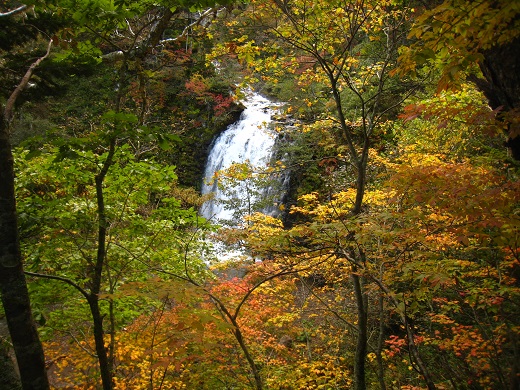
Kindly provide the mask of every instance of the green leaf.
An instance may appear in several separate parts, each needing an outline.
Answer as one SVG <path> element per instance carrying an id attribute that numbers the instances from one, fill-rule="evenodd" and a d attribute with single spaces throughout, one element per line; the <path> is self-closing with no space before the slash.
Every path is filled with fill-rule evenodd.
<path id="1" fill-rule="evenodd" d="M 60 162 L 66 159 L 74 160 L 78 158 L 80 156 L 79 155 L 75 150 L 71 149 L 69 145 L 61 145 L 57 154 L 53 162 Z"/>
<path id="2" fill-rule="evenodd" d="M 25 155 L 25 160 L 30 160 L 34 158 L 38 157 L 42 154 L 41 150 L 37 149 L 30 151 Z"/>

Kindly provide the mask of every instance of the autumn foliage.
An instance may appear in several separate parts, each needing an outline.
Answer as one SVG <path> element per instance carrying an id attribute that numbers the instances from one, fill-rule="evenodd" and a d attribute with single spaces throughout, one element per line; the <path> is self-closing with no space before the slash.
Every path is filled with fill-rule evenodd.
<path id="1" fill-rule="evenodd" d="M 518 40 L 519 2 L 500 0 L 421 2 L 332 0 L 252 1 L 248 4 L 221 6 L 206 2 L 165 4 L 94 2 L 72 15 L 82 28 L 73 40 L 66 28 L 54 66 L 76 55 L 105 62 L 96 82 L 110 81 L 115 87 L 86 108 L 72 107 L 58 119 L 38 137 L 29 137 L 14 149 L 18 225 L 34 320 L 38 322 L 50 380 L 53 388 L 82 389 L 292 390 L 367 389 L 517 389 L 520 385 L 520 167 L 506 147 L 518 130 L 518 107 L 490 106 L 484 85 L 484 58 L 490 51 Z M 198 209 L 211 196 L 199 197 L 200 154 L 218 131 L 238 110 L 239 82 L 281 101 L 272 133 L 276 148 L 266 170 L 241 162 L 213 175 L 229 198 L 221 202 L 236 218 L 221 227 L 199 216 Z M 34 102 L 28 102 L 12 126 L 19 131 Z M 122 48 L 123 57 L 107 63 L 108 46 Z M 279 178 L 284 178 L 284 196 L 269 197 Z M 218 249 L 238 254 L 229 261 L 219 261 Z M 155 39 L 152 33 L 164 22 L 170 25 Z M 144 51 L 145 36 L 156 43 Z M 80 40 L 68 53 L 70 41 Z"/>

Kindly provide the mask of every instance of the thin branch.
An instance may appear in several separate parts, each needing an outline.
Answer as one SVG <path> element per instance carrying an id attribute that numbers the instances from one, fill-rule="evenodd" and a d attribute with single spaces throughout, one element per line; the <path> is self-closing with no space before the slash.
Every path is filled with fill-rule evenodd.
<path id="1" fill-rule="evenodd" d="M 90 356 L 96 358 L 97 358 L 97 354 L 93 353 L 92 351 L 88 349 L 77 339 L 73 333 L 69 331 L 68 334 L 73 340 L 76 344 L 79 347 L 86 353 Z"/>
<path id="2" fill-rule="evenodd" d="M 202 13 L 195 21 L 186 26 L 183 30 L 181 34 L 174 38 L 169 38 L 162 40 L 159 41 L 159 44 L 162 44 L 170 42 L 174 42 L 183 38 L 187 36 L 189 32 L 190 29 L 196 26 L 201 25 L 205 18 L 211 14 L 216 14 L 221 8 L 210 8 Z"/>
<path id="3" fill-rule="evenodd" d="M 312 296 L 314 296 L 325 308 L 328 311 L 332 314 L 338 319 L 346 325 L 352 330 L 359 332 L 359 327 L 358 327 L 345 319 L 342 315 L 332 308 L 330 306 L 327 302 L 316 293 L 310 284 L 305 281 L 305 280 L 300 278 L 300 280 L 310 292 Z"/>
<path id="4" fill-rule="evenodd" d="M 286 268 L 286 269 L 266 277 L 259 282 L 247 291 L 244 295 L 239 303 L 235 309 L 234 318 L 236 319 L 242 306 L 244 305 L 253 292 L 267 282 L 276 278 L 296 273 L 299 271 L 294 269 L 290 266 Z"/>
<path id="5" fill-rule="evenodd" d="M 8 99 L 5 106 L 4 113 L 4 119 L 8 124 L 12 120 L 14 113 L 14 105 L 17 99 L 28 84 L 35 70 L 40 64 L 44 60 L 48 57 L 51 51 L 53 40 L 51 39 L 48 44 L 47 49 L 45 55 L 37 59 L 29 68 L 18 85 Z"/>
<path id="6" fill-rule="evenodd" d="M 77 290 L 88 300 L 90 299 L 90 295 L 87 291 L 77 284 L 71 280 L 67 278 L 59 276 L 36 273 L 34 272 L 24 271 L 25 274 L 31 276 L 48 279 L 56 280 L 61 281 L 73 287 Z"/>
<path id="7" fill-rule="evenodd" d="M 3 17 L 7 17 L 15 15 L 23 12 L 29 8 L 27 5 L 23 5 L 15 9 L 8 11 L 4 13 L 0 13 L 0 18 Z"/>
<path id="8" fill-rule="evenodd" d="M 168 22 L 175 13 L 169 10 L 166 11 L 157 24 L 150 33 L 148 40 L 142 45 L 132 50 L 128 53 L 130 57 L 135 56 L 137 57 L 150 47 L 153 47 L 171 42 L 175 42 L 186 37 L 191 29 L 196 26 L 201 25 L 206 18 L 213 13 L 216 14 L 219 9 L 211 8 L 204 12 L 193 22 L 187 25 L 179 35 L 172 38 L 160 39 L 160 37 L 166 28 Z M 108 53 L 102 56 L 103 61 L 109 62 L 115 62 L 124 58 L 125 53 L 123 49 Z"/>

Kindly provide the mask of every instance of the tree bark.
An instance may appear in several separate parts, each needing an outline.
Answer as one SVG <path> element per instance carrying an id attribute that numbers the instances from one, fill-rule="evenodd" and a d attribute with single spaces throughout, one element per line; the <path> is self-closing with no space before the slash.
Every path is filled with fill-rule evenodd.
<path id="1" fill-rule="evenodd" d="M 23 389 L 32 390 L 49 389 L 49 385 L 46 372 L 43 350 L 32 314 L 29 295 L 23 270 L 17 221 L 14 176 L 14 163 L 8 131 L 8 123 L 2 113 L 0 120 L 0 272 L 0 289 L 2 302 L 5 312 L 6 318 L 20 373 Z"/>
<path id="2" fill-rule="evenodd" d="M 494 47 L 484 52 L 484 60 L 479 63 L 484 79 L 472 79 L 480 90 L 484 93 L 489 102 L 490 107 L 495 110 L 500 108 L 501 112 L 498 118 L 504 120 L 508 127 L 508 140 L 505 145 L 510 148 L 513 158 L 520 161 L 520 124 L 512 118 L 520 116 L 520 36 L 511 42 L 504 45 Z"/>
<path id="3" fill-rule="evenodd" d="M 98 296 L 96 294 L 91 296 L 88 302 L 89 304 L 93 322 L 95 345 L 101 375 L 103 390 L 112 390 L 113 386 L 112 379 L 113 381 L 112 367 L 110 366 L 107 351 L 104 342 L 103 317 L 100 310 Z"/>
<path id="4" fill-rule="evenodd" d="M 384 359 L 383 361 L 382 353 L 384 348 L 385 324 L 386 314 L 384 302 L 384 296 L 382 293 L 379 295 L 378 302 L 379 328 L 379 332 L 378 336 L 376 353 L 377 367 L 377 375 L 380 387 L 381 390 L 386 390 L 385 378 L 384 374 L 385 370 Z"/>
<path id="5" fill-rule="evenodd" d="M 218 298 L 210 294 L 211 298 L 222 315 L 226 320 L 229 323 L 234 327 L 232 333 L 237 341 L 248 363 L 254 378 L 255 382 L 255 390 L 263 390 L 263 383 L 262 378 L 260 374 L 259 369 L 255 362 L 246 345 L 241 331 L 240 326 L 237 321 L 237 316 L 240 308 L 240 304 L 236 309 L 235 314 L 232 314 Z M 244 303 L 248 295 L 241 301 Z"/>
<path id="6" fill-rule="evenodd" d="M 358 331 L 357 342 L 354 365 L 354 390 L 365 390 L 366 388 L 365 370 L 368 338 L 367 319 L 367 298 L 364 290 L 362 277 L 356 274 L 356 268 L 353 271 L 352 277 L 356 302 L 357 312 Z"/>
<path id="7" fill-rule="evenodd" d="M 426 365 L 423 361 L 416 344 L 414 340 L 414 334 L 409 319 L 405 313 L 401 315 L 402 321 L 405 326 L 407 334 L 408 347 L 417 367 L 417 371 L 421 374 L 425 381 L 427 386 L 428 390 L 436 390 L 436 386 Z"/>
<path id="8" fill-rule="evenodd" d="M 9 347 L 0 337 L 0 373 L 3 373 L 0 376 L 0 390 L 22 390 L 22 387 L 20 379 L 16 371 L 15 365 L 13 361 L 9 355 Z"/>
<path id="9" fill-rule="evenodd" d="M 90 283 L 90 292 L 88 300 L 93 321 L 95 343 L 102 381 L 103 390 L 113 390 L 113 368 L 109 359 L 104 338 L 103 317 L 99 305 L 99 296 L 101 289 L 103 270 L 106 264 L 107 246 L 106 248 L 107 230 L 108 222 L 105 207 L 105 202 L 103 188 L 105 178 L 112 164 L 116 146 L 116 140 L 112 137 L 110 144 L 107 158 L 98 174 L 95 178 L 98 220 L 98 235 L 97 254 L 93 272 Z"/>
<path id="10" fill-rule="evenodd" d="M 19 237 L 16 207 L 14 173 L 14 161 L 12 153 L 9 132 L 9 125 L 13 115 L 15 102 L 28 83 L 37 66 L 49 55 L 52 45 L 52 39 L 48 45 L 46 54 L 35 61 L 29 68 L 17 87 L 9 97 L 5 105 L 0 112 L 0 290 L 2 302 L 20 374 L 23 390 L 32 390 L 49 389 L 43 350 L 32 314 L 29 295 L 23 268 Z"/>

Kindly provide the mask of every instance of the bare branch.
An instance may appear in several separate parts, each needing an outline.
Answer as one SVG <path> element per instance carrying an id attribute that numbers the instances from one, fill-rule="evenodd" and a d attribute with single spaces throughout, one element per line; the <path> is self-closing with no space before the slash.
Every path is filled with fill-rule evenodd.
<path id="1" fill-rule="evenodd" d="M 15 9 L 8 11 L 4 13 L 0 13 L 0 18 L 3 17 L 7 17 L 11 16 L 24 12 L 24 11 L 29 9 L 30 8 L 26 5 L 23 5 Z"/>
<path id="2" fill-rule="evenodd" d="M 204 21 L 207 17 L 211 15 L 211 14 L 216 15 L 219 9 L 215 8 L 210 8 L 199 15 L 199 17 L 193 22 L 186 26 L 183 30 L 181 34 L 174 38 L 168 38 L 160 41 L 159 43 L 162 44 L 170 42 L 174 42 L 187 36 L 189 32 L 190 29 L 196 26 L 200 25 L 204 25 Z"/>
<path id="3" fill-rule="evenodd" d="M 14 106 L 17 99 L 28 84 L 35 70 L 40 64 L 44 60 L 48 57 L 51 51 L 53 40 L 51 39 L 48 44 L 47 50 L 44 56 L 37 59 L 29 68 L 18 85 L 8 99 L 5 106 L 4 113 L 4 120 L 8 123 L 11 121 L 14 114 Z"/>
<path id="4" fill-rule="evenodd" d="M 85 347 L 75 336 L 71 331 L 67 332 L 67 333 L 73 340 L 79 348 L 80 348 L 91 357 L 97 358 L 97 356 L 92 350 Z"/>

